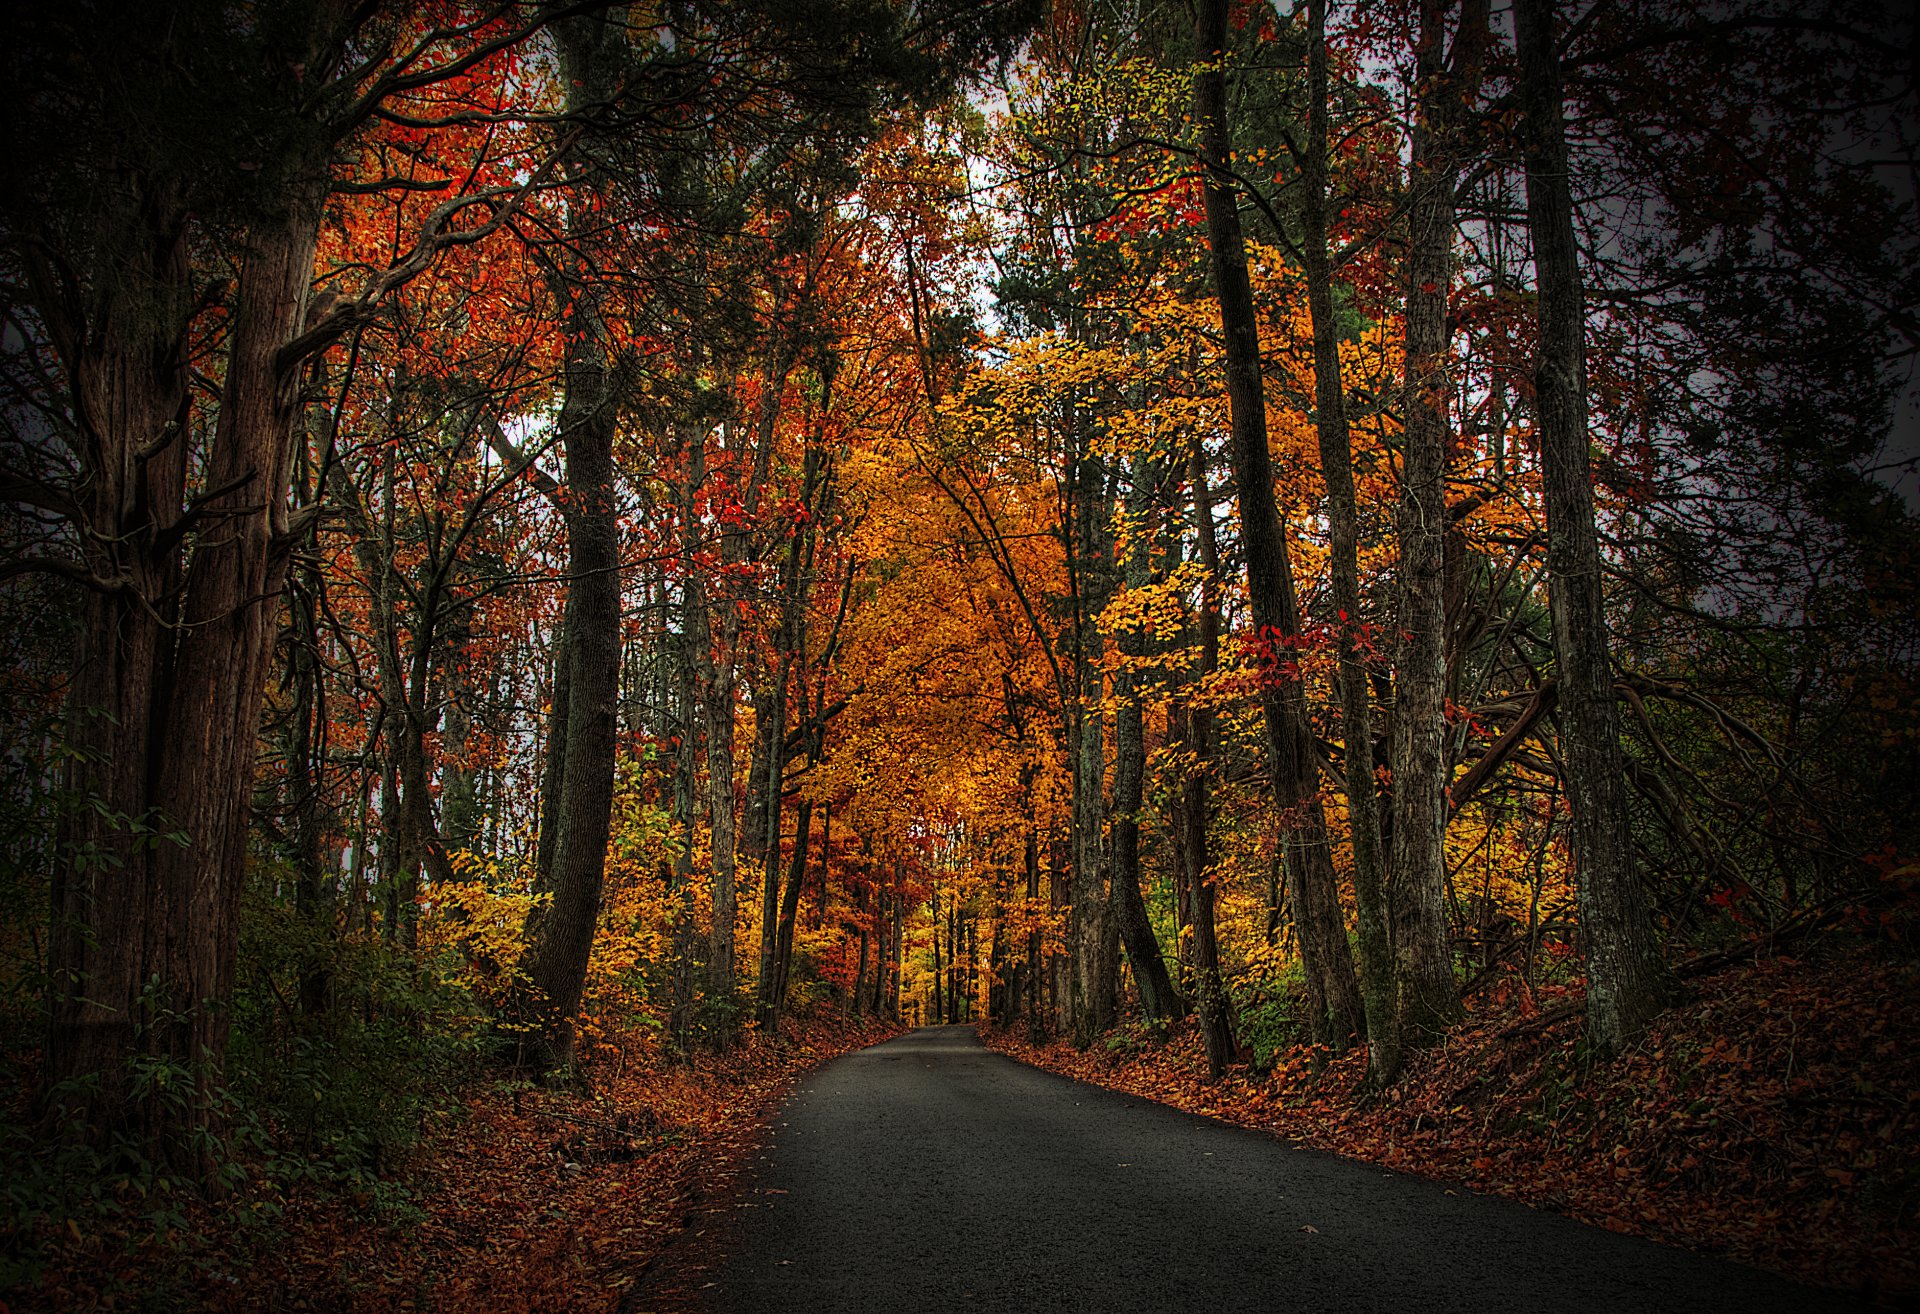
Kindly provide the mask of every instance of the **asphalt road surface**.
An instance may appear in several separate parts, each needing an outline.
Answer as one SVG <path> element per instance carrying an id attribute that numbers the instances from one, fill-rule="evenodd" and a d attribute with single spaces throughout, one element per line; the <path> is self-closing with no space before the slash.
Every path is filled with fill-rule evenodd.
<path id="1" fill-rule="evenodd" d="M 1575 1223 L 1556 1215 L 1331 1155 L 1035 1070 L 984 1049 L 968 1027 L 927 1028 L 831 1062 L 812 1074 L 773 1120 L 773 1139 L 732 1211 L 733 1236 L 704 1296 L 717 1312 L 1156 1311 L 1438 1314 L 1442 1311 L 1680 1311 L 1803 1312 L 1865 1308 L 1755 1271 Z"/>

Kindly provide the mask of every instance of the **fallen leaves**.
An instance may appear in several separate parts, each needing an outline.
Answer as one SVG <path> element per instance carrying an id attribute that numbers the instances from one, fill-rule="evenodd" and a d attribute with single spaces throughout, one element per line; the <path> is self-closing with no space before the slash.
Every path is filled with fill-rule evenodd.
<path id="1" fill-rule="evenodd" d="M 892 1029 L 827 1015 L 795 1021 L 793 1035 L 773 1042 L 755 1035 L 725 1055 L 701 1055 L 697 1067 L 656 1060 L 587 1074 L 592 1093 L 477 1085 L 460 1119 L 437 1134 L 406 1174 L 412 1202 L 395 1210 L 319 1192 L 288 1198 L 278 1226 L 240 1229 L 209 1206 L 192 1219 L 194 1239 L 177 1247 L 149 1245 L 112 1254 L 100 1239 L 75 1236 L 32 1289 L 5 1292 L 12 1309 L 102 1310 L 128 1308 L 127 1292 L 178 1292 L 176 1307 L 217 1312 L 326 1310 L 331 1314 L 456 1311 L 460 1314 L 611 1314 L 658 1254 L 696 1217 L 707 1195 L 722 1193 L 760 1137 L 761 1115 L 799 1074 L 822 1060 L 880 1039 Z"/>

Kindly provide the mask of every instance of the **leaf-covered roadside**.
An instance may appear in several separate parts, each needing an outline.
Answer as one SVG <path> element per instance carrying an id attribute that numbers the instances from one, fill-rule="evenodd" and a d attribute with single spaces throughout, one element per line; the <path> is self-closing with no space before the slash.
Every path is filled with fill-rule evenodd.
<path id="1" fill-rule="evenodd" d="M 657 1256 L 697 1216 L 696 1204 L 757 1143 L 763 1114 L 797 1075 L 828 1058 L 883 1038 L 898 1028 L 822 1011 L 773 1041 L 755 1032 L 731 1051 L 690 1065 L 658 1062 L 589 1068 L 590 1093 L 492 1083 L 473 1089 L 461 1114 L 433 1135 L 404 1174 L 404 1191 L 343 1195 L 314 1188 L 280 1192 L 259 1185 L 220 1204 L 189 1209 L 183 1230 L 166 1241 L 72 1228 L 47 1238 L 49 1263 L 34 1286 L 0 1293 L 0 1311 L 152 1310 L 385 1312 L 390 1311 L 539 1311 L 543 1314 L 604 1314 L 615 1309 Z M 266 1222 L 241 1222 L 248 1213 L 276 1216 Z"/>
<path id="2" fill-rule="evenodd" d="M 1913 964 L 1857 953 L 1819 962 L 1780 958 L 1702 979 L 1688 1002 L 1660 1019 L 1642 1042 L 1612 1062 L 1584 1067 L 1578 1016 L 1549 1017 L 1578 993 L 1550 992 L 1486 1004 L 1440 1046 L 1414 1059 L 1403 1082 L 1382 1097 L 1364 1097 L 1365 1051 L 1332 1060 L 1316 1078 L 1307 1049 L 1286 1050 L 1269 1075 L 1239 1069 L 1211 1084 L 1197 1033 L 1184 1022 L 1166 1045 L 1134 1044 L 1122 1032 L 1083 1052 L 1063 1042 L 1035 1046 L 1016 1033 L 980 1028 L 991 1047 L 1036 1066 L 1328 1150 L 1561 1211 L 1575 1219 L 1771 1269 L 1802 1281 L 1856 1290 L 1901 1307 L 1920 1299 L 1920 971 Z"/>

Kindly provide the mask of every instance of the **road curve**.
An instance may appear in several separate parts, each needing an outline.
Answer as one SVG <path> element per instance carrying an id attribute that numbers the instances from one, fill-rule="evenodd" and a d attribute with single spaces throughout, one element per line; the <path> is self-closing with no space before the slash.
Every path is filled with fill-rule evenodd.
<path id="1" fill-rule="evenodd" d="M 1747 1269 L 1572 1222 L 1507 1200 L 1450 1192 L 1441 1184 L 1323 1153 L 1043 1072 L 986 1050 L 967 1027 L 930 1027 L 836 1060 L 810 1075 L 773 1120 L 773 1138 L 736 1205 L 731 1245 L 704 1296 L 715 1314 L 827 1311 L 1164 1311 L 1439 1314 L 1443 1311 L 1556 1313 L 1650 1311 L 1807 1314 L 1867 1307 Z"/>

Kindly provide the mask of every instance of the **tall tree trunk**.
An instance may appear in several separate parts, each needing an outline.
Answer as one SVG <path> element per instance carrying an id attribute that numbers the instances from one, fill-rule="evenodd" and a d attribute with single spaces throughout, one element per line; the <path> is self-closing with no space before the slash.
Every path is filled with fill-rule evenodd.
<path id="1" fill-rule="evenodd" d="M 601 905 L 613 796 L 620 669 L 620 620 L 622 589 L 613 451 L 617 415 L 612 350 L 594 288 L 571 276 L 556 273 L 555 281 L 567 304 L 564 396 L 559 421 L 567 474 L 568 592 L 562 624 L 568 693 L 564 751 L 554 818 L 556 828 L 551 871 L 552 904 L 538 924 L 528 955 L 528 1060 L 540 1069 L 570 1065 L 574 1051 L 573 1020 L 580 1006 Z M 557 21 L 553 27 L 571 112 L 585 115 L 612 99 L 624 29 L 601 13 Z M 590 221 L 583 209 L 575 222 Z"/>
<path id="2" fill-rule="evenodd" d="M 1024 872 L 1028 917 L 1032 917 L 1040 895 L 1040 837 L 1035 817 L 1032 793 L 1032 785 L 1036 772 L 1033 763 L 1028 763 L 1022 767 L 1023 815 L 1025 826 Z M 1043 935 L 1036 924 L 1027 936 L 1025 963 L 1026 1007 L 1030 1037 L 1037 1041 L 1045 1034 L 1046 1025 L 1043 1009 L 1043 980 L 1046 973 Z"/>
<path id="3" fill-rule="evenodd" d="M 799 904 L 809 869 L 813 806 L 812 801 L 802 798 L 795 809 L 795 832 L 792 855 L 780 907 L 771 999 L 771 1021 L 765 1024 L 768 1030 L 775 1028 L 783 1011 L 788 987 Z"/>
<path id="4" fill-rule="evenodd" d="M 1462 1015 L 1452 965 L 1446 906 L 1445 824 L 1447 818 L 1445 562 L 1447 515 L 1445 484 L 1450 435 L 1448 416 L 1450 390 L 1448 318 L 1461 98 L 1477 91 L 1476 53 L 1486 21 L 1484 0 L 1469 0 L 1463 7 L 1451 70 L 1445 57 L 1446 0 L 1423 0 L 1416 63 L 1419 92 L 1412 142 L 1407 275 L 1402 484 L 1397 520 L 1399 552 L 1395 698 L 1393 725 L 1392 928 L 1399 969 L 1399 1041 L 1410 1046 L 1431 1044 Z"/>
<path id="5" fill-rule="evenodd" d="M 1231 414 L 1231 443 L 1253 622 L 1258 636 L 1278 648 L 1297 640 L 1300 627 L 1287 546 L 1273 494 L 1257 320 L 1231 172 L 1232 153 L 1224 70 L 1227 0 L 1199 0 L 1195 46 L 1201 63 L 1194 76 L 1195 115 L 1201 126 L 1205 175 L 1203 197 L 1214 281 L 1225 341 L 1225 371 Z M 1363 1025 L 1362 1008 L 1338 899 L 1303 688 L 1299 680 L 1277 678 L 1272 670 L 1262 673 L 1262 702 L 1276 801 L 1286 839 L 1288 889 L 1304 972 L 1312 1038 L 1335 1052 L 1343 1050 Z"/>
<path id="6" fill-rule="evenodd" d="M 1571 806 L 1581 945 L 1587 970 L 1586 1031 L 1600 1053 L 1613 1053 L 1636 1038 L 1673 997 L 1673 979 L 1662 957 L 1638 882 L 1628 826 L 1588 451 L 1582 282 L 1574 226 L 1559 69 L 1554 47 L 1554 6 L 1547 0 L 1515 0 L 1527 175 L 1527 199 L 1538 285 L 1539 343 L 1535 366 L 1536 403 L 1547 519 L 1549 582 L 1560 704 L 1567 731 L 1562 746 L 1565 782 Z"/>
<path id="7" fill-rule="evenodd" d="M 303 327 L 323 190 L 312 161 L 287 161 L 298 181 L 284 210 L 260 215 L 245 239 L 215 432 L 200 479 L 208 493 L 187 512 L 187 222 L 163 181 L 129 175 L 139 212 L 115 238 L 127 251 L 86 324 L 65 297 L 47 290 L 48 317 L 75 399 L 86 479 L 76 494 L 88 567 L 117 587 L 88 591 L 68 703 L 66 783 L 81 806 L 61 822 L 60 861 L 51 884 L 50 990 L 42 1104 L 61 1104 L 80 1133 L 103 1144 L 117 1131 L 139 1136 L 161 1161 L 207 1168 L 192 1129 L 211 1121 L 227 1037 L 259 717 L 273 649 L 274 604 L 287 574 L 291 460 L 298 406 L 297 377 L 276 358 Z M 146 1093 L 133 1081 L 136 1061 L 160 1059 L 181 1069 L 189 1096 L 185 1108 Z M 189 561 L 182 567 L 182 538 L 204 526 Z"/>
<path id="8" fill-rule="evenodd" d="M 1126 667 L 1116 676 L 1115 757 L 1110 835 L 1112 851 L 1110 893 L 1113 915 L 1147 1017 L 1157 1025 L 1181 1016 L 1185 1008 L 1173 986 L 1144 902 L 1140 866 L 1140 816 L 1143 805 L 1146 756 L 1143 710 L 1135 670 Z M 1152 463 L 1142 458 L 1135 462 L 1127 509 L 1134 515 L 1147 514 L 1150 494 L 1159 481 Z M 1129 587 L 1142 588 L 1149 580 L 1148 536 L 1142 534 L 1125 567 Z M 1124 657 L 1144 657 L 1145 636 L 1136 629 L 1118 638 Z"/>
<path id="9" fill-rule="evenodd" d="M 901 979 L 902 975 L 904 900 L 899 896 L 897 883 L 896 890 L 890 893 L 888 900 L 891 907 L 891 948 L 886 986 L 887 990 L 886 1016 L 897 1024 L 901 1019 Z M 896 871 L 896 883 L 900 874 Z"/>
<path id="10" fill-rule="evenodd" d="M 865 1010 L 865 993 L 870 953 L 871 914 L 869 907 L 872 892 L 865 888 L 856 888 L 850 892 L 858 931 L 858 956 L 856 974 L 850 995 L 850 1011 L 855 1018 L 861 1016 Z"/>
<path id="11" fill-rule="evenodd" d="M 736 946 L 737 908 L 737 837 L 735 807 L 735 652 L 739 637 L 738 620 L 724 626 L 718 641 L 724 656 L 707 663 L 701 702 L 708 775 L 707 802 L 713 875 L 712 908 L 708 950 L 707 990 L 710 1000 L 728 1012 L 737 986 Z"/>
<path id="12" fill-rule="evenodd" d="M 1332 592 L 1337 611 L 1344 770 L 1353 857 L 1361 989 L 1366 1018 L 1371 1074 L 1377 1085 L 1394 1081 L 1400 1065 L 1396 967 L 1389 935 L 1381 839 L 1373 768 L 1372 723 L 1358 580 L 1358 514 L 1329 255 L 1328 170 L 1329 103 L 1326 0 L 1308 0 L 1308 132 L 1301 211 L 1305 275 L 1312 326 L 1317 435 L 1327 496 Z"/>
<path id="13" fill-rule="evenodd" d="M 530 1015 L 536 1029 L 529 1035 L 528 1061 L 540 1068 L 569 1065 L 573 1055 L 573 1019 L 582 998 L 592 942 L 601 907 L 605 861 L 611 829 L 619 671 L 621 585 L 612 452 L 615 425 L 608 368 L 590 349 L 576 349 L 566 371 L 567 396 L 561 415 L 568 475 L 569 590 L 563 617 L 562 651 L 568 663 L 568 700 L 550 879 L 553 901 L 539 924 L 529 953 Z"/>
<path id="14" fill-rule="evenodd" d="M 552 889 L 553 857 L 560 829 L 559 821 L 567 748 L 567 722 L 571 699 L 571 663 L 566 647 L 564 621 L 551 645 L 549 664 L 549 698 L 539 798 L 534 885 L 535 893 L 549 893 Z"/>
<path id="15" fill-rule="evenodd" d="M 1113 1025 L 1115 1002 L 1112 982 L 1106 970 L 1104 947 L 1111 930 L 1111 914 L 1104 882 L 1106 855 L 1101 823 L 1105 769 L 1103 716 L 1098 707 L 1100 672 L 1089 662 L 1083 672 L 1081 702 L 1076 714 L 1076 733 L 1073 747 L 1073 851 L 1069 913 L 1069 1007 L 1074 1044 L 1084 1048 Z"/>
<path id="16" fill-rule="evenodd" d="M 1186 729 L 1196 766 L 1181 784 L 1182 849 L 1189 866 L 1188 876 L 1192 918 L 1196 1008 L 1210 1073 L 1216 1079 L 1224 1074 L 1234 1052 L 1230 1006 L 1220 971 L 1215 896 L 1210 853 L 1210 791 L 1207 777 L 1213 752 L 1214 722 L 1212 708 L 1196 704 L 1187 710 Z M 1219 559 L 1204 449 L 1197 435 L 1190 446 L 1189 467 L 1200 560 L 1204 568 L 1198 623 L 1200 641 L 1200 681 L 1219 669 L 1220 588 Z"/>
<path id="17" fill-rule="evenodd" d="M 932 995 L 931 1006 L 933 1021 L 939 1023 L 944 1021 L 942 951 L 941 938 L 943 931 L 940 909 L 940 892 L 937 884 L 932 891 L 931 902 L 933 936 Z"/>
<path id="18" fill-rule="evenodd" d="M 788 691 L 797 671 L 804 678 L 807 643 L 808 582 L 819 517 L 809 513 L 804 524 L 796 525 L 780 575 L 781 614 L 774 638 L 776 674 L 755 707 L 766 706 L 762 739 L 756 746 L 756 757 L 764 756 L 763 797 L 766 830 L 763 863 L 761 962 L 757 990 L 757 1009 L 761 1027 L 770 1031 L 777 1023 L 779 981 L 778 948 L 780 829 L 788 728 Z M 801 506 L 811 511 L 820 482 L 824 458 L 820 447 L 808 445 L 803 461 Z M 810 730 L 803 683 L 799 729 Z M 805 846 L 804 825 L 795 843 Z"/>
<path id="19" fill-rule="evenodd" d="M 693 1042 L 699 977 L 697 921 L 693 874 L 699 769 L 698 728 L 705 712 L 699 692 L 700 672 L 709 662 L 708 605 L 698 568 L 689 568 L 682 579 L 682 637 L 674 652 L 676 753 L 673 786 L 674 819 L 681 838 L 674 857 L 669 895 L 673 934 L 672 990 L 669 1033 L 683 1054 Z M 695 426 L 680 446 L 688 458 L 680 500 L 683 558 L 690 562 L 697 548 L 696 492 L 706 479 L 704 439 Z M 709 797 L 708 820 L 712 817 Z"/>
<path id="20" fill-rule="evenodd" d="M 1111 568 L 1108 530 L 1113 508 L 1100 467 L 1091 450 L 1091 434 L 1077 407 L 1063 425 L 1073 446 L 1069 459 L 1067 550 L 1073 610 L 1071 700 L 1067 738 L 1072 785 L 1072 872 L 1067 934 L 1070 967 L 1068 1003 L 1074 1044 L 1083 1048 L 1114 1024 L 1117 1005 L 1113 969 L 1108 960 L 1107 943 L 1116 934 L 1106 886 L 1108 854 L 1103 833 L 1105 770 L 1104 678 L 1101 665 L 1105 642 L 1096 619 L 1108 596 Z"/>
<path id="21" fill-rule="evenodd" d="M 773 995 L 776 984 L 780 891 L 780 830 L 783 786 L 786 691 L 792 663 L 791 654 L 783 650 L 769 664 L 773 673 L 763 698 L 756 698 L 757 708 L 764 700 L 766 715 L 756 748 L 756 756 L 765 748 L 762 806 L 765 831 L 758 846 L 762 863 L 761 936 L 756 993 L 756 1017 L 761 1029 L 770 1031 L 775 1024 Z"/>
<path id="22" fill-rule="evenodd" d="M 296 909 L 302 928 L 298 970 L 300 1011 L 309 1018 L 324 1013 L 330 1001 L 333 953 L 335 877 L 338 871 L 323 858 L 323 830 L 329 829 L 330 812 L 323 800 L 329 718 L 322 667 L 318 618 L 325 582 L 320 570 L 310 568 L 288 583 L 287 628 L 292 696 L 285 747 L 288 848 L 296 879 Z M 309 502 L 319 490 L 308 490 L 303 459 L 293 495 L 298 502 Z"/>
<path id="23" fill-rule="evenodd" d="M 743 529 L 728 533 L 721 543 L 721 561 L 729 569 L 728 580 L 719 591 L 715 621 L 709 628 L 710 646 L 701 656 L 701 687 L 708 770 L 708 806 L 714 879 L 708 973 L 710 998 L 730 1004 L 736 991 L 737 859 L 738 837 L 735 812 L 735 688 L 742 619 L 732 591 L 731 576 L 747 559 L 751 546 L 750 534 Z M 761 412 L 756 424 L 751 472 L 741 498 L 745 522 L 751 524 L 757 515 L 771 467 L 781 393 L 788 368 L 784 352 L 769 362 L 763 389 Z"/>

